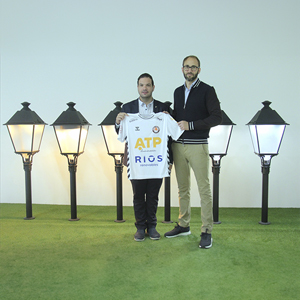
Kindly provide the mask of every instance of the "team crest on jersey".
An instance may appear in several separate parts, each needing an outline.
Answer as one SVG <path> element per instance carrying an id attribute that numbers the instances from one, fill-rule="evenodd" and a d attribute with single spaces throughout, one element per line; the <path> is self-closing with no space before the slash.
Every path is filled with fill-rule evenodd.
<path id="1" fill-rule="evenodd" d="M 160 130 L 161 129 L 157 126 L 154 126 L 152 130 L 154 133 L 158 133 Z"/>

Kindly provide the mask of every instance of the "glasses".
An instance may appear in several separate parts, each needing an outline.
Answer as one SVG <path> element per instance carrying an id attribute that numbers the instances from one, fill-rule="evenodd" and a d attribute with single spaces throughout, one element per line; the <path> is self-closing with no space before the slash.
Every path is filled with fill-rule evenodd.
<path id="1" fill-rule="evenodd" d="M 183 66 L 183 68 L 186 72 L 187 71 L 190 69 L 193 71 L 196 71 L 200 68 L 198 67 L 193 65 L 193 66 L 192 66 L 187 65 Z"/>

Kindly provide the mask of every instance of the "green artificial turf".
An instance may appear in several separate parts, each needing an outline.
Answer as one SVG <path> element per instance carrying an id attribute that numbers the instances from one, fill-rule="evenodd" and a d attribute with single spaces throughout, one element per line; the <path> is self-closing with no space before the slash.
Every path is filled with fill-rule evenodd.
<path id="1" fill-rule="evenodd" d="M 191 236 L 168 239 L 163 237 L 158 241 L 153 241 L 148 238 L 143 242 L 135 242 L 132 237 L 135 233 L 133 207 L 124 207 L 123 213 L 126 223 L 116 223 L 116 208 L 99 206 L 78 206 L 79 221 L 70 222 L 70 207 L 53 205 L 33 205 L 34 220 L 22 220 L 25 215 L 25 205 L 17 204 L 1 204 L 0 299 L 92 299 L 140 299 L 145 300 L 152 299 L 261 299 L 265 300 L 288 299 L 300 299 L 300 274 L 299 235 L 300 209 L 269 209 L 269 220 L 272 225 L 259 225 L 261 210 L 246 208 L 241 209 L 221 208 L 219 213 L 222 224 L 213 226 L 213 248 L 205 250 L 198 247 L 200 236 L 200 208 L 192 208 Z M 162 223 L 164 216 L 164 208 L 158 208 L 158 230 L 162 235 L 173 228 L 174 224 Z M 178 208 L 171 209 L 172 220 L 177 221 Z"/>

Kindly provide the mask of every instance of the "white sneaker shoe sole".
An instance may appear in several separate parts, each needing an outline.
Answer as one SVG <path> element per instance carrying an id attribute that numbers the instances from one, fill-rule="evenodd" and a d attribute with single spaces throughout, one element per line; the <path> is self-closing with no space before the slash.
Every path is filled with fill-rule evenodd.
<path id="1" fill-rule="evenodd" d="M 186 232 L 180 233 L 179 234 L 171 236 L 166 236 L 166 238 L 172 238 L 180 236 L 184 236 L 192 234 L 191 233 L 191 231 Z"/>

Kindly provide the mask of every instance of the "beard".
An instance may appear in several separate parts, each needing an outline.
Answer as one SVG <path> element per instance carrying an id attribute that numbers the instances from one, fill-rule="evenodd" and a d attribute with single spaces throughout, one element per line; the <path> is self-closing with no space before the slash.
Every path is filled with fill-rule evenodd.
<path id="1" fill-rule="evenodd" d="M 198 74 L 188 73 L 186 74 L 184 74 L 184 78 L 188 81 L 191 82 L 195 81 L 196 77 L 197 79 Z M 188 75 L 192 75 L 193 76 L 188 76 Z"/>

